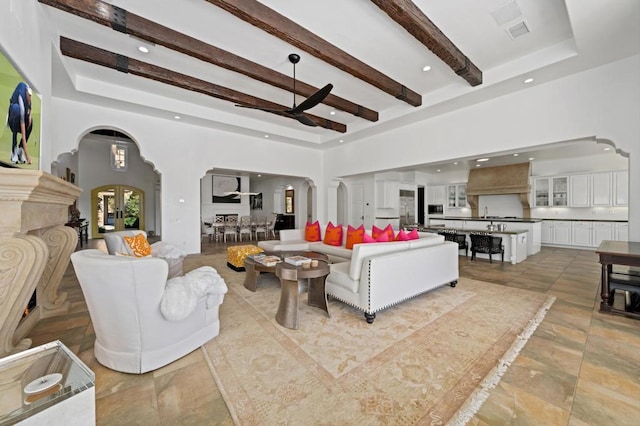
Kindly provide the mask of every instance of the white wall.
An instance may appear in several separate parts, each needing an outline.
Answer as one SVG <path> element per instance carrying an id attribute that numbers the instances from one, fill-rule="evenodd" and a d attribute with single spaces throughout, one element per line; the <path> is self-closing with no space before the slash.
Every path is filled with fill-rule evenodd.
<path id="1" fill-rule="evenodd" d="M 484 154 L 532 147 L 555 142 L 593 138 L 611 140 L 616 148 L 629 154 L 630 194 L 640 194 L 640 91 L 640 55 L 632 57 L 498 98 L 414 124 L 395 131 L 383 133 L 328 150 L 325 160 L 327 176 L 344 176 L 361 173 L 368 173 L 392 167 L 403 167 L 458 158 L 479 156 Z M 629 214 L 630 240 L 640 241 L 640 197 L 630 197 Z M 366 151 L 366 161 L 355 162 L 352 158 L 361 158 Z M 390 155 L 390 152 L 410 152 L 411 155 Z"/>

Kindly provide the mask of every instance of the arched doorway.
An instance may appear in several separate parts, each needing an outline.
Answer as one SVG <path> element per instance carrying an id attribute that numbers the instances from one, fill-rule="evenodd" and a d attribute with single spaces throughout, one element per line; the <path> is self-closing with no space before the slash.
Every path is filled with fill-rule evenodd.
<path id="1" fill-rule="evenodd" d="M 144 203 L 145 193 L 140 189 L 125 185 L 105 185 L 92 189 L 91 194 L 91 210 L 92 238 L 102 238 L 105 233 L 120 231 L 127 229 L 145 229 L 144 220 Z"/>

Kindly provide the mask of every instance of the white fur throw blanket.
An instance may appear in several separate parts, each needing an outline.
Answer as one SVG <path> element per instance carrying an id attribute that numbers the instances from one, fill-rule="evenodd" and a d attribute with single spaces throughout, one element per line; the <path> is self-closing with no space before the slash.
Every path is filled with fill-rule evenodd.
<path id="1" fill-rule="evenodd" d="M 161 312 L 166 319 L 170 321 L 179 321 L 187 317 L 195 310 L 198 300 L 206 295 L 212 295 L 213 297 L 207 299 L 207 307 L 212 307 L 210 302 L 221 304 L 224 296 L 228 289 L 223 279 L 213 267 L 207 266 L 203 266 L 188 273 L 183 276 L 172 278 L 167 281 L 166 287 L 160 305 Z"/>
<path id="2" fill-rule="evenodd" d="M 163 241 L 159 241 L 151 245 L 152 256 L 167 259 L 175 259 L 186 256 L 186 252 L 185 251 Z"/>

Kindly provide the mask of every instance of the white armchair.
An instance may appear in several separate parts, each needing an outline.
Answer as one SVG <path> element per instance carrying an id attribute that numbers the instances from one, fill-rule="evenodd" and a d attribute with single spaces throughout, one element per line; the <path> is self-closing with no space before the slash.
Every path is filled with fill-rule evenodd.
<path id="1" fill-rule="evenodd" d="M 168 277 L 172 278 L 183 274 L 183 265 L 185 252 L 169 244 L 160 241 L 151 245 L 152 252 L 152 256 L 164 259 L 169 264 L 169 273 Z M 104 238 L 109 255 L 125 254 L 130 253 L 130 249 L 124 239 L 125 236 L 130 237 L 142 234 L 147 237 L 146 231 L 141 230 L 127 230 L 123 231 L 113 232 L 104 234 Z"/>
<path id="2" fill-rule="evenodd" d="M 199 296 L 191 308 L 191 313 L 182 315 L 182 320 L 167 320 L 160 306 L 166 302 L 165 295 L 174 283 L 182 284 L 184 277 L 177 277 L 167 282 L 168 265 L 163 259 L 151 257 L 110 256 L 99 250 L 82 250 L 72 254 L 71 259 L 86 301 L 95 333 L 94 354 L 101 364 L 113 370 L 138 374 L 157 369 L 191 352 L 219 334 L 219 307 L 227 290 L 226 284 L 212 267 L 199 268 L 184 276 L 193 275 Z"/>

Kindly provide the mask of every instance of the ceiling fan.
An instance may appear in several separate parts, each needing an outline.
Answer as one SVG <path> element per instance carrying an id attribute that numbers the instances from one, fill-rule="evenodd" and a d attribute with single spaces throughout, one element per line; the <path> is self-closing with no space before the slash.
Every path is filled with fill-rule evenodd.
<path id="1" fill-rule="evenodd" d="M 296 93 L 296 81 L 295 66 L 300 60 L 300 55 L 293 53 L 288 55 L 288 59 L 293 65 L 293 107 L 285 110 L 249 105 L 234 105 L 239 107 L 262 110 L 262 111 L 271 112 L 288 116 L 297 120 L 304 125 L 315 127 L 319 125 L 303 112 L 312 108 L 323 101 L 333 88 L 333 84 L 328 84 L 314 93 L 297 106 L 295 101 Z"/>

